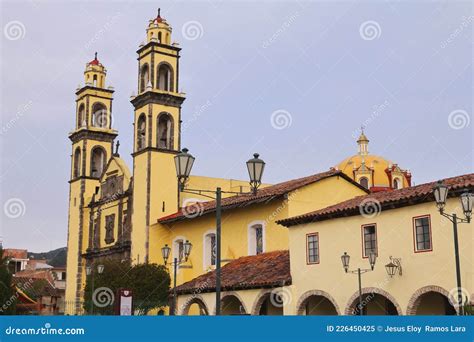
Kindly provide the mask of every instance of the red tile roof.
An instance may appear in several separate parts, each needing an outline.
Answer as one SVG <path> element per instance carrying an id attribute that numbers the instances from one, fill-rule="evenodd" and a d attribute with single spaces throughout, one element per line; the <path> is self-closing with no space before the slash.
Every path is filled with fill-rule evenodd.
<path id="1" fill-rule="evenodd" d="M 321 221 L 339 217 L 360 215 L 364 211 L 364 205 L 368 213 L 371 208 L 377 207 L 377 210 L 387 210 L 427 202 L 434 201 L 432 190 L 436 182 L 431 182 L 416 186 L 385 192 L 379 192 L 357 197 L 322 209 L 298 216 L 277 221 L 277 223 L 287 227 L 310 222 Z M 458 195 L 466 189 L 470 190 L 474 190 L 474 173 L 450 178 L 442 180 L 444 184 L 448 187 L 450 191 L 448 195 L 453 196 Z"/>
<path id="2" fill-rule="evenodd" d="M 249 193 L 221 199 L 222 210 L 225 210 L 242 207 L 254 204 L 265 203 L 281 197 L 290 192 L 305 186 L 328 178 L 337 176 L 344 179 L 365 191 L 367 190 L 355 182 L 341 171 L 335 170 L 331 170 L 329 171 L 272 185 L 258 190 L 257 194 Z M 160 218 L 158 222 L 165 224 L 181 220 L 195 218 L 210 213 L 215 212 L 216 206 L 216 201 L 208 201 L 192 207 L 200 215 L 194 215 L 194 212 L 186 216 L 186 209 L 181 209 L 176 213 Z"/>
<path id="3" fill-rule="evenodd" d="M 18 249 L 6 248 L 8 249 L 4 249 L 4 256 L 15 259 L 27 259 L 27 250 L 25 249 Z"/>
<path id="4" fill-rule="evenodd" d="M 280 287 L 291 284 L 289 252 L 285 251 L 275 251 L 252 256 L 247 256 L 239 258 L 225 265 L 221 269 L 221 285 L 223 291 L 262 288 Z M 215 271 L 211 271 L 198 277 L 175 288 L 178 294 L 215 292 Z"/>

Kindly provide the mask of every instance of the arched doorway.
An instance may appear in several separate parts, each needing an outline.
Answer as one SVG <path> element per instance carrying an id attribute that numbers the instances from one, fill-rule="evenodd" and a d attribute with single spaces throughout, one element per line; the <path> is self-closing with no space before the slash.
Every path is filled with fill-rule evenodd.
<path id="1" fill-rule="evenodd" d="M 385 291 L 377 288 L 364 288 L 362 291 L 362 308 L 359 307 L 359 294 L 358 290 L 349 300 L 345 312 L 346 315 L 359 315 L 361 309 L 364 316 L 365 315 L 402 315 L 401 309 L 394 297 Z"/>
<path id="2" fill-rule="evenodd" d="M 283 290 L 282 291 L 278 291 L 272 290 L 274 291 L 266 291 L 262 294 L 260 296 L 257 300 L 252 311 L 252 315 L 283 315 L 283 308 L 288 298 L 287 291 Z"/>
<path id="3" fill-rule="evenodd" d="M 336 302 L 330 295 L 323 291 L 313 290 L 305 293 L 301 296 L 298 302 L 297 307 L 297 315 L 339 315 L 339 309 Z"/>
<path id="4" fill-rule="evenodd" d="M 224 315 L 243 315 L 247 314 L 246 309 L 243 303 L 238 297 L 236 294 L 228 294 L 230 295 L 225 295 L 221 300 L 221 314 Z"/>
<path id="5" fill-rule="evenodd" d="M 182 310 L 181 311 L 181 315 L 187 315 L 191 316 L 202 315 L 206 315 L 210 314 L 202 298 L 198 297 L 194 297 L 186 301 L 183 305 L 184 305 Z"/>
<path id="6" fill-rule="evenodd" d="M 416 291 L 411 298 L 407 310 L 407 315 L 456 315 L 456 309 L 450 302 L 448 292 L 442 288 L 437 286 L 427 286 Z"/>

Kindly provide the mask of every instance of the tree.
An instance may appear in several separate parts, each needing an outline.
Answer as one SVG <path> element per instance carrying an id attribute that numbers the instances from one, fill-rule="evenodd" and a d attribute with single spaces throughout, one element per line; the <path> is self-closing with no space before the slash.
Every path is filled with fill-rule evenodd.
<path id="1" fill-rule="evenodd" d="M 154 264 L 139 264 L 132 267 L 130 271 L 130 280 L 129 287 L 133 292 L 134 310 L 140 315 L 145 315 L 152 309 L 167 306 L 170 286 L 170 276 L 165 266 Z"/>
<path id="2" fill-rule="evenodd" d="M 0 247 L 0 302 L 2 306 L 0 306 L 0 315 L 11 315 L 15 313 L 16 309 L 16 297 L 14 289 L 12 287 L 12 275 L 9 270 L 8 267 L 9 258 L 4 255 L 4 251 L 2 247 Z"/>
<path id="3" fill-rule="evenodd" d="M 132 266 L 128 263 L 120 262 L 113 260 L 108 260 L 100 263 L 105 266 L 102 274 L 98 274 L 97 269 L 98 263 L 95 264 L 90 275 L 87 278 L 84 297 L 85 298 L 84 309 L 90 314 L 93 309 L 93 314 L 100 314 L 111 315 L 114 311 L 114 303 L 117 298 L 109 299 L 112 297 L 116 297 L 119 289 L 128 289 L 132 290 L 133 296 L 133 304 L 135 312 L 140 315 L 146 314 L 152 309 L 161 307 L 167 305 L 170 286 L 170 277 L 165 266 L 154 264 L 139 264 Z M 94 283 L 92 287 L 92 279 Z"/>

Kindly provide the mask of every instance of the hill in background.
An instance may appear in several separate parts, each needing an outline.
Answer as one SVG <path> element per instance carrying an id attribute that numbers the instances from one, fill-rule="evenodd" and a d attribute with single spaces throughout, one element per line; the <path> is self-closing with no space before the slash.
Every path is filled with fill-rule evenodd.
<path id="1" fill-rule="evenodd" d="M 46 259 L 48 264 L 55 267 L 65 267 L 66 263 L 67 247 L 63 247 L 51 251 L 39 253 L 29 252 L 28 254 L 28 258 L 33 259 Z"/>

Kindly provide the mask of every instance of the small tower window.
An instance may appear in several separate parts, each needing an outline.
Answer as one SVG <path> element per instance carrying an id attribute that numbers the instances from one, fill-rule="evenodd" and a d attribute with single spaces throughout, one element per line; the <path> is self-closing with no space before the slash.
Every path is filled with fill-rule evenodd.
<path id="1" fill-rule="evenodd" d="M 137 150 L 140 150 L 144 148 L 146 144 L 146 119 L 145 114 L 143 114 L 139 117 L 137 125 Z"/>
<path id="2" fill-rule="evenodd" d="M 400 184 L 401 184 L 399 179 L 397 178 L 396 177 L 393 181 L 393 188 L 395 189 L 399 189 L 401 188 Z"/>
<path id="3" fill-rule="evenodd" d="M 161 43 L 162 43 L 162 34 L 160 31 L 158 34 L 158 42 Z"/>
<path id="4" fill-rule="evenodd" d="M 91 158 L 91 177 L 98 178 L 101 176 L 105 167 L 106 159 L 106 154 L 103 148 L 99 147 L 95 147 L 92 151 Z"/>
<path id="5" fill-rule="evenodd" d="M 94 75 L 93 78 L 93 86 L 96 87 L 97 87 L 97 75 Z"/>
<path id="6" fill-rule="evenodd" d="M 73 167 L 73 178 L 76 178 L 80 176 L 80 168 L 81 156 L 81 152 L 79 147 L 77 147 L 74 154 Z"/>
<path id="7" fill-rule="evenodd" d="M 369 182 L 367 177 L 361 177 L 359 181 L 359 184 L 365 188 L 368 189 L 369 187 Z"/>
<path id="8" fill-rule="evenodd" d="M 81 104 L 78 111 L 77 120 L 77 128 L 85 127 L 85 108 L 84 104 Z"/>
<path id="9" fill-rule="evenodd" d="M 100 103 L 95 103 L 92 108 L 92 126 L 95 127 L 108 128 L 109 126 L 109 122 L 107 112 L 107 110 L 104 104 Z"/>
<path id="10" fill-rule="evenodd" d="M 171 115 L 166 113 L 162 113 L 158 118 L 158 140 L 157 144 L 158 148 L 167 149 L 173 149 L 173 121 Z"/>
<path id="11" fill-rule="evenodd" d="M 141 68 L 140 77 L 140 92 L 144 92 L 150 79 L 149 76 L 149 69 L 148 64 L 146 64 Z"/>
<path id="12" fill-rule="evenodd" d="M 168 91 L 173 91 L 173 73 L 171 67 L 167 64 L 161 64 L 158 69 L 158 89 Z"/>

